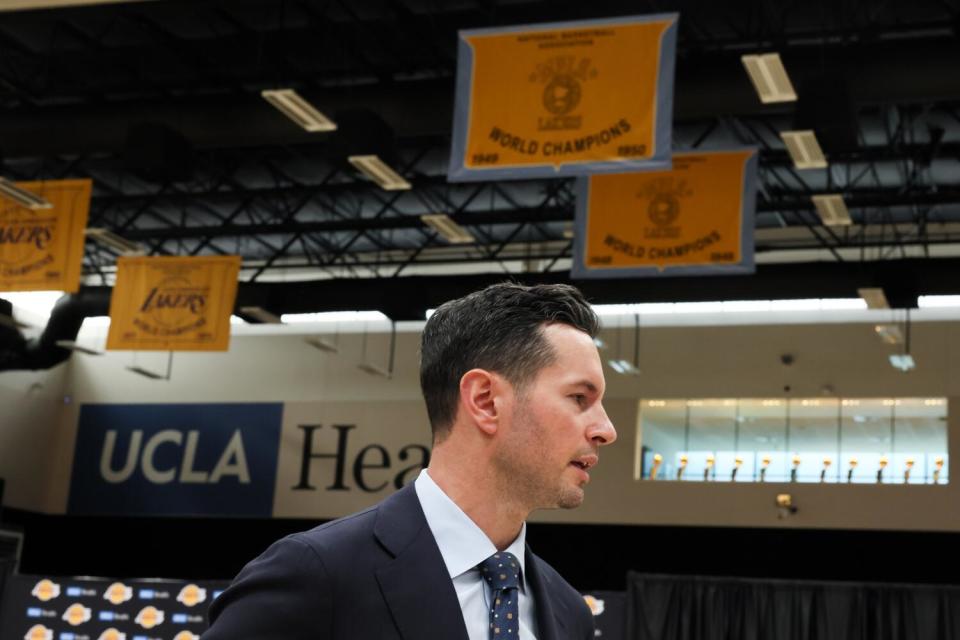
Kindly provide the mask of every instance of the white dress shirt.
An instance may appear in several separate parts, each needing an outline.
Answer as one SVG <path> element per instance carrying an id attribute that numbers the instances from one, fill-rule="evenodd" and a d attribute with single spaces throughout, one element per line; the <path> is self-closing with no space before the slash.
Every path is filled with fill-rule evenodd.
<path id="1" fill-rule="evenodd" d="M 486 535 L 434 481 L 424 468 L 415 482 L 415 490 L 430 529 L 436 541 L 457 594 L 470 640 L 489 640 L 489 614 L 491 607 L 492 595 L 490 587 L 482 578 L 477 565 L 498 551 Z M 520 563 L 522 579 L 519 586 L 519 636 L 521 640 L 536 640 L 536 626 L 533 601 L 525 569 L 525 535 L 526 527 L 524 523 L 518 536 L 505 550 L 516 556 Z"/>

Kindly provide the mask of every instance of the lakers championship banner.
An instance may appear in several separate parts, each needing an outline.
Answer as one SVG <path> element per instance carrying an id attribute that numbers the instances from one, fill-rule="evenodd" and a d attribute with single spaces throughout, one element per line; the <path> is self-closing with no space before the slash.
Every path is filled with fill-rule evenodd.
<path id="1" fill-rule="evenodd" d="M 226 351 L 229 347 L 230 316 L 235 302 L 241 257 L 237 256 L 190 257 L 120 257 L 117 262 L 117 280 L 112 294 L 110 310 L 111 323 L 106 348 L 115 350 L 216 351 Z"/>
<path id="2" fill-rule="evenodd" d="M 84 231 L 87 224 L 93 182 L 88 179 L 38 182 L 17 182 L 16 186 L 45 198 L 53 206 L 45 209 L 31 209 L 0 197 L 0 291 L 62 290 L 71 293 L 79 290 L 84 244 Z"/>
<path id="3" fill-rule="evenodd" d="M 670 167 L 673 88 L 678 14 L 655 15 L 465 31 L 459 33 L 458 63 L 452 151 L 448 176 L 451 181 L 483 180 L 578 175 L 595 172 L 620 172 Z"/>
<path id="4" fill-rule="evenodd" d="M 574 278 L 597 278 L 753 272 L 753 244 L 757 159 L 755 149 L 716 152 L 674 154 L 672 170 L 667 171 L 590 176 L 578 180 L 575 251 L 572 272 Z"/>

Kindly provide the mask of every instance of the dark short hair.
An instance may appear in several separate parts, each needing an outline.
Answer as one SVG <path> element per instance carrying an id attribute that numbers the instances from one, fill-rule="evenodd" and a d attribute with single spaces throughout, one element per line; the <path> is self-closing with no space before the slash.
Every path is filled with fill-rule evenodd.
<path id="1" fill-rule="evenodd" d="M 595 338 L 599 329 L 598 318 L 578 289 L 572 286 L 560 284 L 528 286 L 507 282 L 494 285 L 441 305 L 426 323 L 421 342 L 420 381 L 434 438 L 437 443 L 447 435 L 455 419 L 459 402 L 459 387 L 462 376 L 471 369 L 478 368 L 498 373 L 520 390 L 555 359 L 555 353 L 543 335 L 542 328 L 550 324 L 567 324 Z"/>

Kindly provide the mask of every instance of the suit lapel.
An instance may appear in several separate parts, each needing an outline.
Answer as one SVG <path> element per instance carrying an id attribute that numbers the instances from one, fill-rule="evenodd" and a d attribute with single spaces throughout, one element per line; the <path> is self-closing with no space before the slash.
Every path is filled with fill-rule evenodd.
<path id="1" fill-rule="evenodd" d="M 382 545 L 394 556 L 394 560 L 376 572 L 378 583 L 401 635 L 406 640 L 420 640 L 424 638 L 434 638 L 446 640 L 469 640 L 456 592 L 411 483 L 382 503 L 378 510 L 374 533 Z"/>
<path id="2" fill-rule="evenodd" d="M 562 634 L 566 628 L 564 617 L 567 611 L 562 601 L 552 599 L 552 595 L 555 591 L 546 573 L 539 570 L 539 559 L 530 550 L 529 545 L 526 550 L 525 566 L 528 582 L 531 589 L 535 608 L 538 630 L 538 640 L 561 640 L 566 637 Z"/>

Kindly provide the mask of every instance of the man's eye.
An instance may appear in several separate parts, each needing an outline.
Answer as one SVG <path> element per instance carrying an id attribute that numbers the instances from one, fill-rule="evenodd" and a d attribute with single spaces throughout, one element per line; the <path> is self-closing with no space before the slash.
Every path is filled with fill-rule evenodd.
<path id="1" fill-rule="evenodd" d="M 586 396 L 583 394 L 575 394 L 572 396 L 577 404 L 581 406 L 585 405 L 586 401 Z"/>

